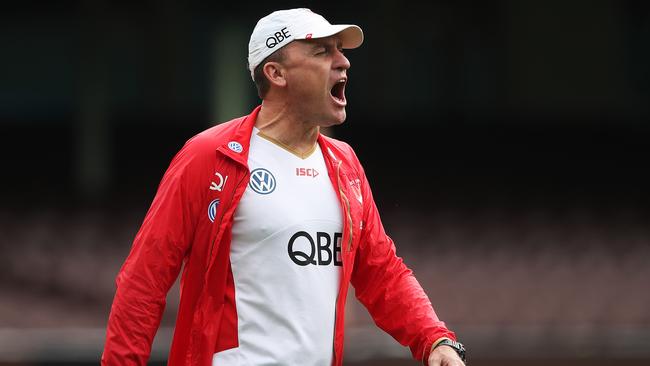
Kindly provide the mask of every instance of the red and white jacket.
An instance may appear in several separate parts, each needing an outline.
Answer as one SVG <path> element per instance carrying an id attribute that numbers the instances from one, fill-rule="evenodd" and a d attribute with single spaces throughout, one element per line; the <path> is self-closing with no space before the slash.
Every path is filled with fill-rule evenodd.
<path id="1" fill-rule="evenodd" d="M 173 159 L 160 184 L 153 202 L 135 239 L 130 253 L 116 279 L 117 288 L 108 321 L 106 341 L 101 365 L 145 365 L 166 304 L 166 296 L 184 264 L 181 280 L 181 298 L 168 365 L 210 366 L 214 353 L 238 346 L 237 323 L 234 286 L 229 254 L 234 213 L 249 181 L 248 150 L 253 127 L 261 106 L 257 108 L 251 114 L 213 127 L 191 138 Z M 364 304 L 378 326 L 410 349 L 415 359 L 426 360 L 433 342 L 443 337 L 456 340 L 454 335 L 437 317 L 428 298 L 411 272 L 397 255 L 392 240 L 386 235 L 365 174 L 352 148 L 345 143 L 320 135 L 318 141 L 323 152 L 331 181 L 338 195 L 344 220 L 342 247 L 343 266 L 336 310 L 333 366 L 342 366 L 345 305 L 349 283 L 354 286 L 357 298 Z M 209 218 L 208 207 L 215 199 L 219 200 L 213 223 Z"/>

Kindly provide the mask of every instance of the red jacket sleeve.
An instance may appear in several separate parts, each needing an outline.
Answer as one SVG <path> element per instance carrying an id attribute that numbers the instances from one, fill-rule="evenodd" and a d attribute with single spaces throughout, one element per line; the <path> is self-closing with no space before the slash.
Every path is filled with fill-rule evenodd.
<path id="1" fill-rule="evenodd" d="M 356 296 L 368 310 L 377 325 L 405 346 L 409 346 L 415 359 L 422 360 L 427 358 L 434 341 L 444 336 L 455 340 L 455 334 L 448 330 L 443 322 L 439 320 L 427 296 L 411 271 L 396 254 L 394 243 L 385 232 L 365 174 L 361 173 L 361 184 L 364 206 L 364 219 L 360 245 L 356 255 L 354 270 L 351 281 L 355 289 Z"/>
<path id="2" fill-rule="evenodd" d="M 196 217 L 193 206 L 198 189 L 192 189 L 194 177 L 189 173 L 195 171 L 196 159 L 187 145 L 174 157 L 159 186 L 156 195 L 140 229 L 135 238 L 131 250 L 116 279 L 117 288 L 108 321 L 105 346 L 101 361 L 101 365 L 145 365 L 150 355 L 152 342 L 159 326 L 166 302 L 166 295 L 178 276 L 183 260 L 192 240 Z"/>

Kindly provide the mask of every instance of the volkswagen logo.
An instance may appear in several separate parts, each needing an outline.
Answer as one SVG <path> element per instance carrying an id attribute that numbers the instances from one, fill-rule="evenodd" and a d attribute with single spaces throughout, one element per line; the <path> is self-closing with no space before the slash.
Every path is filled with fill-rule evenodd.
<path id="1" fill-rule="evenodd" d="M 217 208 L 219 204 L 220 200 L 219 199 L 215 199 L 209 204 L 208 211 L 208 217 L 211 222 L 214 222 L 216 215 Z"/>
<path id="2" fill-rule="evenodd" d="M 258 168 L 251 171 L 251 176 L 250 180 L 249 185 L 254 191 L 260 194 L 268 194 L 274 191 L 276 185 L 276 181 L 273 175 L 267 170 L 263 168 Z"/>
<path id="3" fill-rule="evenodd" d="M 243 146 L 238 142 L 234 141 L 230 141 L 228 144 L 229 149 L 237 153 L 241 153 L 243 150 Z"/>

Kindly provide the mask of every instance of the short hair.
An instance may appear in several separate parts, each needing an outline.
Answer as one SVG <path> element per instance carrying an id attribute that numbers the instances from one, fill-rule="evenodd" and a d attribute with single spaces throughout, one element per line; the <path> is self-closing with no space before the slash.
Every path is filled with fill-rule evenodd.
<path id="1" fill-rule="evenodd" d="M 285 59 L 285 53 L 283 48 L 281 48 L 264 59 L 254 70 L 253 76 L 255 85 L 257 89 L 258 95 L 260 99 L 264 99 L 270 88 L 270 84 L 269 81 L 264 74 L 263 69 L 264 65 L 269 62 L 283 62 Z"/>

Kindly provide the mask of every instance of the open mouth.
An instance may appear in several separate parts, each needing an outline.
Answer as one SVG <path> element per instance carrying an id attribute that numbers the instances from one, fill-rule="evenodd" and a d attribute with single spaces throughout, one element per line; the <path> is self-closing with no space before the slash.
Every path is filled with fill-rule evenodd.
<path id="1" fill-rule="evenodd" d="M 337 81 L 332 88 L 331 87 L 330 93 L 335 101 L 339 104 L 345 104 L 346 100 L 345 99 L 345 87 L 347 80 L 348 79 L 342 78 Z"/>

